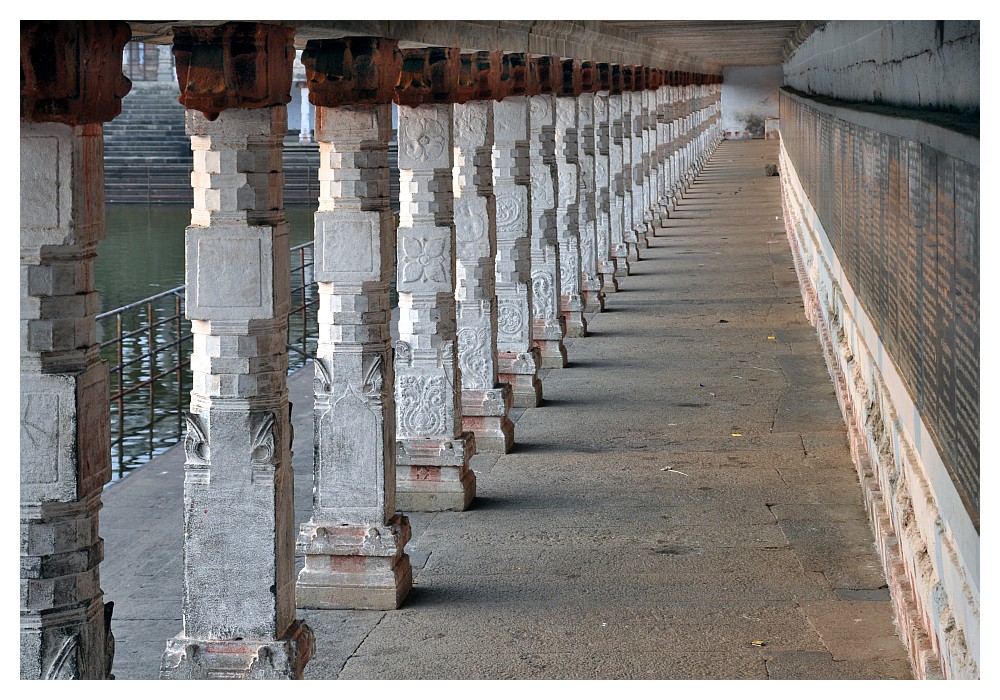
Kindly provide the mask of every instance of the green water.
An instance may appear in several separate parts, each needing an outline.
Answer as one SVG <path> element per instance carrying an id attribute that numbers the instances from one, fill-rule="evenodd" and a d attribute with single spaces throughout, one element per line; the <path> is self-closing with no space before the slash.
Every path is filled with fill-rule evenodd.
<path id="1" fill-rule="evenodd" d="M 121 477 L 177 443 L 184 430 L 183 411 L 187 409 L 191 384 L 188 362 L 191 354 L 190 323 L 183 318 L 183 295 L 171 295 L 138 308 L 97 321 L 98 342 L 114 341 L 100 352 L 109 367 L 111 452 L 113 480 Z M 95 272 L 95 285 L 101 298 L 101 312 L 114 310 L 184 284 L 184 231 L 191 218 L 188 205 L 108 204 L 106 210 L 106 238 L 99 244 Z M 306 357 L 294 347 L 315 354 L 315 307 L 289 315 L 289 365 L 293 368 L 303 365 Z M 292 255 L 292 308 L 316 298 L 310 270 L 296 269 L 312 263 L 311 249 Z M 288 206 L 285 213 L 290 226 L 290 246 L 312 242 L 314 206 Z M 125 341 L 117 343 L 119 318 Z M 129 392 L 118 400 L 114 395 L 123 389 Z"/>
<path id="2" fill-rule="evenodd" d="M 101 299 L 101 312 L 111 310 L 168 289 L 184 284 L 184 232 L 190 221 L 190 207 L 182 204 L 107 204 L 106 209 L 106 235 L 98 247 L 95 280 Z M 291 205 L 286 207 L 286 217 L 290 225 L 291 246 L 311 241 L 313 236 L 313 217 L 316 207 L 305 205 Z"/>

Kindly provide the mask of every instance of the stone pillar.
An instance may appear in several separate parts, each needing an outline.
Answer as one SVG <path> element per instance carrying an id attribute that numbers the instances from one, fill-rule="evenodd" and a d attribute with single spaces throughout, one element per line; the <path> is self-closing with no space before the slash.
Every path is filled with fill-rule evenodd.
<path id="1" fill-rule="evenodd" d="M 579 202 L 580 260 L 580 282 L 585 311 L 589 313 L 603 312 L 604 298 L 598 262 L 597 237 L 597 195 L 595 181 L 596 136 L 595 131 L 595 92 L 596 66 L 590 61 L 580 64 L 581 92 L 577 100 L 579 150 L 578 157 L 580 176 Z"/>
<path id="2" fill-rule="evenodd" d="M 528 105 L 531 76 L 524 53 L 503 56 L 509 83 L 508 96 L 494 105 L 494 140 L 492 166 L 496 206 L 497 246 L 495 267 L 498 316 L 497 341 L 499 379 L 510 384 L 513 392 L 513 406 L 526 408 L 536 406 L 541 402 L 543 389 L 538 373 L 541 363 L 540 349 L 534 344 L 532 316 L 531 243 L 531 220 Z"/>
<path id="3" fill-rule="evenodd" d="M 176 79 L 173 63 L 173 57 L 170 45 L 162 44 L 157 46 L 158 55 L 157 74 L 156 82 L 165 83 L 173 83 Z"/>
<path id="4" fill-rule="evenodd" d="M 581 337 L 586 335 L 586 320 L 584 316 L 584 304 L 581 293 L 580 218 L 579 207 L 580 199 L 579 137 L 578 128 L 578 100 L 580 80 L 579 61 L 568 59 L 558 63 L 560 81 L 556 98 L 555 143 L 555 153 L 557 193 L 556 228 L 559 245 L 560 289 L 560 312 L 565 321 L 566 337 Z"/>
<path id="5" fill-rule="evenodd" d="M 186 231 L 186 316 L 191 320 L 193 337 L 191 402 L 185 439 L 183 631 L 168 642 L 159 670 L 162 679 L 249 678 L 282 679 L 299 678 L 315 647 L 312 632 L 303 622 L 295 620 L 292 431 L 286 383 L 287 365 L 286 342 L 290 287 L 289 234 L 282 203 L 282 142 L 286 131 L 292 64 L 292 29 L 274 25 L 235 23 L 208 28 L 175 27 L 174 52 L 194 159 L 192 220 Z M 257 61 L 247 64 L 247 53 L 254 53 Z"/>
<path id="6" fill-rule="evenodd" d="M 657 204 L 658 214 L 661 226 L 666 226 L 669 212 L 670 196 L 669 145 L 670 139 L 669 134 L 668 99 L 669 87 L 667 83 L 667 71 L 661 71 L 659 77 L 660 85 L 656 92 L 657 148 L 657 159 L 660 175 Z"/>
<path id="7" fill-rule="evenodd" d="M 651 68 L 642 66 L 641 71 L 643 84 L 636 94 L 639 99 L 641 134 L 642 172 L 643 187 L 642 192 L 642 219 L 644 227 L 644 245 L 648 247 L 648 238 L 653 236 L 653 204 L 655 200 L 653 193 L 655 186 L 655 170 L 653 162 L 653 149 L 655 145 L 655 137 L 651 129 L 653 115 L 650 106 L 651 86 Z"/>
<path id="8" fill-rule="evenodd" d="M 637 245 L 648 248 L 647 233 L 647 226 L 644 218 L 646 209 L 645 203 L 647 187 L 644 158 L 643 138 L 645 121 L 642 101 L 643 83 L 642 66 L 633 66 L 633 87 L 626 94 L 630 107 L 631 130 L 630 134 L 631 156 L 630 165 L 632 178 L 631 191 L 631 224 Z M 638 251 L 635 258 L 638 259 Z"/>
<path id="9" fill-rule="evenodd" d="M 97 246 L 104 233 L 103 123 L 117 115 L 131 83 L 122 74 L 122 50 L 131 35 L 127 23 L 114 21 L 22 21 L 20 37 L 21 78 L 20 285 L 20 678 L 24 679 L 106 679 L 110 676 L 115 644 L 110 630 L 112 603 L 104 603 L 99 571 L 104 549 L 99 530 L 102 488 L 111 479 L 108 368 L 99 355 L 94 318 L 100 305 L 93 277 Z"/>
<path id="10" fill-rule="evenodd" d="M 509 417 L 512 400 L 511 386 L 499 381 L 497 354 L 497 309 L 495 289 L 495 259 L 497 244 L 496 203 L 493 190 L 492 157 L 494 137 L 494 115 L 492 98 L 502 98 L 500 91 L 501 53 L 480 52 L 461 56 L 460 99 L 468 98 L 467 103 L 454 105 L 454 202 L 456 242 L 456 307 L 458 352 L 461 383 L 462 428 L 474 434 L 477 451 L 507 453 L 514 444 L 514 426 Z"/>
<path id="11" fill-rule="evenodd" d="M 606 62 L 597 65 L 599 90 L 594 97 L 595 147 L 595 194 L 596 243 L 597 267 L 601 283 L 601 290 L 604 295 L 617 292 L 616 263 L 611 244 L 611 173 L 610 164 L 611 124 L 609 108 L 610 94 L 610 66 Z"/>
<path id="12" fill-rule="evenodd" d="M 566 334 L 565 318 L 560 314 L 561 288 L 559 245 L 556 226 L 558 198 L 555 145 L 555 99 L 553 94 L 559 83 L 560 69 L 557 59 L 547 56 L 531 58 L 529 66 L 535 73 L 538 94 L 530 97 L 529 106 L 531 197 L 530 213 L 531 217 L 532 302 L 534 341 L 540 350 L 542 367 L 553 368 L 566 367 L 567 354 L 563 339 Z"/>
<path id="13" fill-rule="evenodd" d="M 313 135 L 310 122 L 309 93 L 308 87 L 304 86 L 300 86 L 300 124 L 299 143 L 311 143 L 313 139 Z"/>
<path id="14" fill-rule="evenodd" d="M 319 206 L 315 216 L 314 274 L 319 294 L 318 329 L 314 389 L 314 480 L 311 518 L 300 527 L 297 546 L 305 561 L 296 583 L 297 606 L 301 608 L 397 609 L 412 587 L 412 568 L 404 548 L 411 534 L 408 518 L 395 512 L 395 417 L 390 340 L 389 288 L 394 265 L 395 231 L 389 204 L 388 144 L 391 131 L 391 101 L 402 63 L 394 40 L 354 37 L 340 40 L 310 40 L 302 56 L 312 100 L 316 108 L 316 139 L 319 144 Z"/>
<path id="15" fill-rule="evenodd" d="M 455 240 L 453 180 L 454 155 L 453 120 L 459 69 L 459 49 L 430 48 L 404 50 L 402 75 L 394 97 L 399 107 L 400 224 L 397 233 L 397 288 L 399 295 L 399 337 L 395 359 L 395 391 L 397 418 L 397 504 L 402 511 L 464 510 L 475 496 L 475 473 L 467 467 L 476 447 L 473 433 L 462 431 L 461 384 L 456 355 L 455 266 L 454 256 Z"/>
<path id="16" fill-rule="evenodd" d="M 626 277 L 629 272 L 629 249 L 627 239 L 627 204 L 631 201 L 626 195 L 630 178 L 626 160 L 625 137 L 627 121 L 624 114 L 625 99 L 622 93 L 623 72 L 621 66 L 610 65 L 611 85 L 608 99 L 610 132 L 609 151 L 609 189 L 610 239 L 611 253 L 616 262 L 616 278 Z"/>
<path id="17" fill-rule="evenodd" d="M 635 182 L 635 169 L 633 145 L 634 117 L 633 105 L 631 100 L 634 74 L 633 66 L 621 66 L 622 92 L 621 96 L 622 122 L 622 174 L 620 188 L 623 198 L 623 239 L 627 249 L 627 261 L 632 262 L 639 260 L 638 237 L 635 222 L 635 190 L 642 185 Z"/>

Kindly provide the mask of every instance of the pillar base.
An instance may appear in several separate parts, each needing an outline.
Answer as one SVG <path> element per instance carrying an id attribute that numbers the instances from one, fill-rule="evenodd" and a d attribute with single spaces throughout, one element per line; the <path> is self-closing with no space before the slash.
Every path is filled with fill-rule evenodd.
<path id="1" fill-rule="evenodd" d="M 462 423 L 463 431 L 472 432 L 475 436 L 476 452 L 505 453 L 510 451 L 514 443 L 514 426 L 508 417 L 512 402 L 512 391 L 509 384 L 503 383 L 490 390 L 463 390 L 461 399 L 462 405 Z"/>
<path id="2" fill-rule="evenodd" d="M 627 244 L 628 248 L 627 259 L 628 262 L 636 262 L 641 260 L 639 253 L 639 247 L 638 240 L 634 242 L 628 242 Z"/>
<path id="3" fill-rule="evenodd" d="M 585 305 L 581 296 L 574 295 L 573 297 L 563 297 L 561 301 L 562 310 L 561 314 L 565 322 L 565 337 L 585 337 L 587 332 L 586 321 L 584 314 Z"/>
<path id="4" fill-rule="evenodd" d="M 601 284 L 601 288 L 595 289 L 586 289 L 582 291 L 583 300 L 585 313 L 599 313 L 603 312 L 605 304 L 605 297 L 603 289 L 604 284 L 604 280 L 599 280 L 599 284 Z"/>
<path id="5" fill-rule="evenodd" d="M 399 607 L 412 588 L 412 567 L 404 549 L 411 535 L 408 517 L 398 513 L 383 525 L 306 522 L 302 525 L 297 542 L 298 553 L 304 554 L 305 564 L 296 581 L 296 604 L 298 608 L 317 609 L 393 610 Z"/>
<path id="6" fill-rule="evenodd" d="M 302 621 L 296 620 L 282 638 L 275 640 L 203 640 L 179 636 L 169 640 L 161 661 L 160 678 L 166 680 L 253 679 L 270 680 L 301 679 L 304 666 L 315 654 L 315 640 L 312 630 Z"/>
<path id="7" fill-rule="evenodd" d="M 397 440 L 396 479 L 396 505 L 398 510 L 406 512 L 433 512 L 449 510 L 465 510 L 475 497 L 476 487 L 475 473 L 467 467 L 477 449 L 474 433 L 465 432 L 461 436 L 450 440 L 410 438 Z"/>
<path id="8" fill-rule="evenodd" d="M 535 342 L 540 354 L 541 359 L 540 368 L 563 368 L 567 366 L 568 362 L 568 357 L 566 349 L 562 339 L 555 340 L 539 339 L 536 338 Z"/>
<path id="9" fill-rule="evenodd" d="M 543 385 L 536 372 L 541 365 L 540 353 L 537 348 L 532 348 L 531 352 L 525 353 L 498 353 L 498 377 L 501 382 L 505 382 L 511 387 L 512 399 L 512 406 L 519 408 L 530 408 L 538 406 L 542 402 L 543 392 Z"/>

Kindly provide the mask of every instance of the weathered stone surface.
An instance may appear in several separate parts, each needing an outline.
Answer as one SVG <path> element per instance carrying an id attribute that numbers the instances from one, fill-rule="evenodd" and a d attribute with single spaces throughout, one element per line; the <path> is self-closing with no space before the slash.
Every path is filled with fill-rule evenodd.
<path id="1" fill-rule="evenodd" d="M 629 172 L 625 165 L 628 152 L 624 146 L 626 142 L 625 136 L 624 99 L 622 95 L 611 93 L 608 99 L 610 132 L 609 149 L 609 180 L 610 252 L 616 262 L 615 276 L 619 279 L 629 274 L 629 250 L 625 235 L 630 229 L 627 224 L 630 198 L 626 196 L 628 184 L 627 179 Z"/>
<path id="2" fill-rule="evenodd" d="M 99 359 L 94 318 L 100 307 L 92 275 L 97 245 L 104 233 L 104 213 L 102 124 L 21 123 L 20 344 L 20 674 L 23 679 L 61 678 L 90 679 L 109 678 L 115 645 L 110 629 L 111 604 L 105 605 L 98 572 L 105 552 L 97 527 L 103 487 L 111 478 L 107 365 Z"/>
<path id="3" fill-rule="evenodd" d="M 252 109 L 227 109 L 214 120 L 188 109 L 187 127 L 195 154 L 192 180 L 196 200 L 186 237 L 188 302 L 186 310 L 193 332 L 191 403 L 185 440 L 183 630 L 168 643 L 161 665 L 162 678 L 207 677 L 297 678 L 312 652 L 311 631 L 295 618 L 294 559 L 290 407 L 286 390 L 287 357 L 286 342 L 290 271 L 288 229 L 283 210 L 281 144 L 288 124 L 284 106 Z M 211 47 L 197 47 L 195 55 Z"/>
<path id="4" fill-rule="evenodd" d="M 121 112 L 121 100 L 131 89 L 131 81 L 122 74 L 122 50 L 132 35 L 129 25 L 121 20 L 73 21 L 64 20 L 54 21 L 22 20 L 20 24 L 20 121 L 41 122 L 56 122 L 71 125 L 94 124 L 112 120 Z"/>
<path id="5" fill-rule="evenodd" d="M 460 69 L 460 48 L 431 47 L 418 49 L 402 49 L 402 67 L 398 85 L 396 87 L 394 101 L 401 106 L 414 107 L 426 104 L 450 104 L 459 101 L 458 92 Z"/>
<path id="6" fill-rule="evenodd" d="M 320 145 L 320 198 L 315 220 L 315 276 L 320 300 L 314 390 L 314 473 L 313 506 L 310 520 L 301 526 L 297 546 L 305 561 L 296 583 L 296 600 L 299 608 L 396 609 L 412 587 L 412 571 L 404 548 L 410 534 L 407 517 L 395 514 L 395 413 L 389 327 L 389 288 L 394 262 L 394 228 L 388 200 L 389 185 L 388 146 L 391 128 L 391 105 L 383 104 L 318 108 L 316 137 Z"/>
<path id="7" fill-rule="evenodd" d="M 616 276 L 617 264 L 612 245 L 612 169 L 611 165 L 612 125 L 609 94 L 605 89 L 594 95 L 595 145 L 594 157 L 595 191 L 596 257 L 597 273 L 600 279 L 602 297 L 618 291 Z"/>
<path id="8" fill-rule="evenodd" d="M 305 66 L 310 100 L 314 105 L 328 107 L 355 105 L 384 104 L 392 101 L 402 68 L 402 55 L 395 40 L 378 37 L 346 37 L 342 39 L 310 40 L 302 54 L 302 62 Z"/>
<path id="9" fill-rule="evenodd" d="M 578 150 L 578 159 L 580 176 L 579 201 L 578 209 L 580 240 L 580 286 L 584 309 L 588 314 L 603 311 L 604 301 L 601 279 L 598 270 L 597 219 L 596 150 L 595 117 L 596 97 L 589 93 L 581 93 L 577 100 L 578 130 L 579 145 Z"/>
<path id="10" fill-rule="evenodd" d="M 529 98 L 523 97 L 510 97 L 494 105 L 493 185 L 496 203 L 497 242 L 495 268 L 496 277 L 498 378 L 512 386 L 513 406 L 525 408 L 538 405 L 542 398 L 542 383 L 538 376 L 541 358 L 533 339 L 531 265 L 531 222 L 529 131 Z M 522 67 L 511 75 L 527 75 Z"/>
<path id="11" fill-rule="evenodd" d="M 586 320 L 583 313 L 584 305 L 581 291 L 580 236 L 580 184 L 578 110 L 577 97 L 558 96 L 555 101 L 556 114 L 554 136 L 555 140 L 556 204 L 556 229 L 558 238 L 560 283 L 559 309 L 565 323 L 566 337 L 581 337 L 586 335 Z M 575 62 L 571 61 L 574 66 L 570 75 L 570 82 L 579 78 Z M 574 86 L 564 87 L 563 91 L 575 92 Z"/>
<path id="12" fill-rule="evenodd" d="M 563 339 L 565 335 L 565 319 L 560 312 L 560 255 L 556 223 L 558 206 L 558 177 L 555 160 L 555 123 L 556 119 L 555 98 L 544 93 L 529 98 L 529 127 L 530 137 L 529 154 L 531 177 L 531 216 L 532 304 L 534 341 L 541 353 L 541 367 L 564 367 L 568 361 Z M 539 90 L 552 89 L 550 62 L 532 59 L 532 64 L 538 71 L 542 85 Z"/>
<path id="13" fill-rule="evenodd" d="M 278 25 L 248 22 L 232 22 L 213 27 L 175 26 L 173 48 L 180 91 L 179 102 L 188 109 L 199 111 L 211 122 L 227 109 L 256 109 L 286 105 L 290 100 L 292 66 L 295 56 L 293 43 L 294 29 Z"/>
<path id="14" fill-rule="evenodd" d="M 497 358 L 497 308 L 495 286 L 496 275 L 494 258 L 497 246 L 496 202 L 493 193 L 492 157 L 494 136 L 493 101 L 476 100 L 454 107 L 454 200 L 456 240 L 456 321 L 463 429 L 474 433 L 478 452 L 507 452 L 513 444 L 514 426 L 507 416 L 511 404 L 510 385 L 499 382 Z"/>
<path id="15" fill-rule="evenodd" d="M 462 431 L 461 396 L 457 357 L 455 281 L 455 239 L 453 179 L 454 159 L 453 106 L 449 104 L 428 104 L 415 107 L 399 107 L 399 163 L 401 183 L 400 223 L 397 232 L 397 286 L 400 302 L 399 339 L 395 355 L 395 388 L 397 448 L 397 507 L 403 511 L 447 509 L 465 509 L 475 495 L 475 478 L 467 463 L 476 448 L 474 434 Z"/>

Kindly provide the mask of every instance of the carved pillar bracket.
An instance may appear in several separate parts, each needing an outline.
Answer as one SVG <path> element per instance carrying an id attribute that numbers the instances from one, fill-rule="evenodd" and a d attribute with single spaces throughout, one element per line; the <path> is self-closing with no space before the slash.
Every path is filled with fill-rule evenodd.
<path id="1" fill-rule="evenodd" d="M 524 95 L 533 88 L 525 54 L 509 54 L 504 56 L 508 77 L 507 98 L 493 105 L 494 119 L 494 140 L 492 152 L 492 171 L 496 210 L 497 243 L 495 264 L 497 307 L 497 351 L 499 380 L 511 384 L 514 406 L 525 408 L 537 406 L 541 402 L 543 389 L 538 373 L 541 363 L 540 350 L 534 343 L 532 316 L 531 241 L 531 178 L 529 148 L 529 98 Z"/>
<path id="2" fill-rule="evenodd" d="M 581 293 L 580 230 L 580 206 L 581 172 L 579 161 L 578 97 L 580 93 L 580 63 L 573 59 L 567 59 L 560 62 L 562 80 L 556 98 L 555 140 L 557 197 L 556 225 L 559 247 L 560 279 L 560 311 L 565 321 L 566 335 L 570 337 L 581 337 L 586 335 L 586 319 L 584 315 L 584 301 Z"/>
<path id="3" fill-rule="evenodd" d="M 124 22 L 93 21 L 22 21 L 20 27 L 21 89 L 20 126 L 20 675 L 22 679 L 110 679 L 115 644 L 111 631 L 111 603 L 105 603 L 98 570 L 105 554 L 98 527 L 103 487 L 111 478 L 107 365 L 100 360 L 95 322 L 101 304 L 93 284 L 97 247 L 104 234 L 103 122 L 117 115 L 131 83 L 122 74 L 122 51 L 131 34 Z"/>
<path id="4" fill-rule="evenodd" d="M 395 388 L 397 435 L 397 506 L 404 511 L 464 510 L 475 496 L 475 473 L 467 467 L 476 447 L 474 433 L 462 431 L 461 380 L 457 364 L 455 280 L 455 238 L 453 180 L 454 158 L 453 122 L 458 89 L 459 53 L 455 48 L 404 49 L 403 68 L 395 98 L 399 106 L 400 221 L 397 233 L 397 287 L 400 302 L 399 338 L 395 356 Z"/>
<path id="5" fill-rule="evenodd" d="M 531 176 L 531 264 L 534 340 L 540 352 L 542 367 L 564 368 L 567 363 L 567 354 L 563 339 L 566 334 L 566 321 L 560 310 L 561 296 L 560 252 L 557 231 L 558 197 L 558 173 L 556 167 L 556 105 L 554 93 L 558 90 L 561 79 L 561 68 L 557 59 L 549 56 L 531 57 L 529 65 L 537 80 L 537 94 L 530 97 L 529 121 L 530 139 L 529 153 Z"/>
<path id="6" fill-rule="evenodd" d="M 282 142 L 287 129 L 286 109 L 294 55 L 291 31 L 281 27 L 241 23 L 211 28 L 177 29 L 174 46 L 194 158 L 192 221 L 186 232 L 186 316 L 191 320 L 193 337 L 191 403 L 185 442 L 183 630 L 168 642 L 161 661 L 160 678 L 298 678 L 315 651 L 312 631 L 295 617 L 293 474 L 291 461 L 292 429 L 286 383 L 290 265 L 288 227 L 283 210 Z"/>
<path id="7" fill-rule="evenodd" d="M 401 57 L 394 40 L 353 36 L 342 40 L 309 41 L 303 55 L 312 102 L 317 106 L 315 135 L 320 149 L 319 208 L 315 215 L 315 276 L 319 293 L 318 334 L 314 388 L 314 487 L 311 519 L 300 527 L 297 546 L 305 561 L 295 586 L 299 608 L 396 609 L 412 588 L 412 567 L 404 548 L 411 534 L 407 516 L 395 513 L 395 416 L 390 339 L 389 288 L 394 265 L 395 233 L 389 203 L 388 145 L 391 131 L 391 98 L 400 73 Z"/>
<path id="8" fill-rule="evenodd" d="M 595 146 L 594 157 L 595 188 L 596 246 L 597 269 L 601 283 L 601 290 L 604 296 L 618 291 L 616 276 L 616 260 L 613 253 L 611 234 L 612 169 L 610 156 L 612 127 L 610 112 L 611 66 L 605 62 L 596 65 L 597 73 L 596 86 L 598 90 L 594 97 Z"/>
<path id="9" fill-rule="evenodd" d="M 630 147 L 630 139 L 626 136 L 629 122 L 626 116 L 627 101 L 623 93 L 624 72 L 622 65 L 611 65 L 611 79 L 609 97 L 609 116 L 610 132 L 609 151 L 610 227 L 611 255 L 616 259 L 616 277 L 620 279 L 629 274 L 629 240 L 631 236 L 630 215 L 630 207 L 631 199 L 628 195 L 631 179 L 628 163 Z"/>
<path id="10" fill-rule="evenodd" d="M 593 62 L 585 62 L 581 65 L 582 91 L 577 99 L 578 137 L 578 158 L 580 178 L 579 197 L 579 207 L 580 285 L 584 308 L 587 313 L 594 313 L 603 311 L 604 300 L 597 256 L 597 198 L 595 172 L 596 164 L 595 99 L 594 91 L 595 69 Z"/>
<path id="11" fill-rule="evenodd" d="M 508 416 L 512 401 L 511 386 L 499 382 L 497 358 L 497 314 L 495 258 L 497 243 L 496 203 L 493 190 L 492 157 L 494 137 L 494 104 L 490 97 L 500 97 L 501 54 L 484 53 L 463 55 L 459 92 L 476 99 L 454 106 L 454 211 L 456 238 L 456 302 L 458 357 L 461 382 L 462 424 L 464 430 L 474 432 L 477 451 L 507 453 L 514 444 L 514 427 Z"/>

